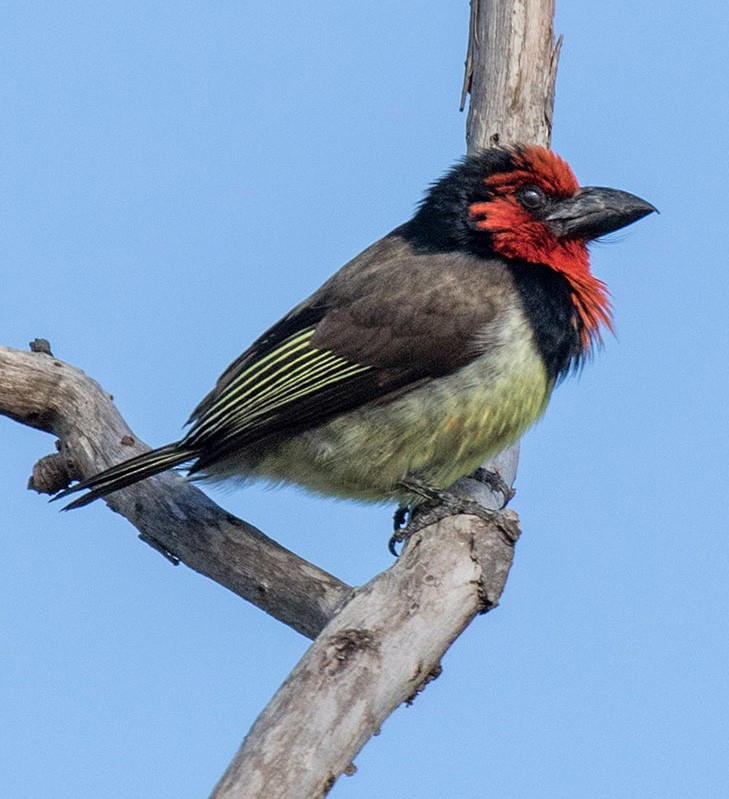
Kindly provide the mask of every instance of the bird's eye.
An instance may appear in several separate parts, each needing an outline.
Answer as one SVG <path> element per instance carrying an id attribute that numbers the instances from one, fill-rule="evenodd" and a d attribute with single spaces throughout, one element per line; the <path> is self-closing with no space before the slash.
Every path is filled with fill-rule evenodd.
<path id="1" fill-rule="evenodd" d="M 539 187 L 529 185 L 522 188 L 517 192 L 517 198 L 523 207 L 531 211 L 539 210 L 546 205 L 546 197 L 544 193 Z"/>

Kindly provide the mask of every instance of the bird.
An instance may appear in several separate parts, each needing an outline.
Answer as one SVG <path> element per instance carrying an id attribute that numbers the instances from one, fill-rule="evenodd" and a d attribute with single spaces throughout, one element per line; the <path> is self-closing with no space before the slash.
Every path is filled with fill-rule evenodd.
<path id="1" fill-rule="evenodd" d="M 488 148 L 460 160 L 428 189 L 412 218 L 363 251 L 252 343 L 225 371 L 193 411 L 182 439 L 122 462 L 61 492 L 56 498 L 85 491 L 65 508 L 76 508 L 170 468 L 186 466 L 190 477 L 207 480 L 262 480 L 272 484 L 294 483 L 321 495 L 413 506 L 431 491 L 443 491 L 516 440 L 543 415 L 555 385 L 587 360 L 607 330 L 612 330 L 611 306 L 606 285 L 590 271 L 588 244 L 657 210 L 652 204 L 628 192 L 608 188 L 580 186 L 569 164 L 551 150 L 535 144 Z"/>

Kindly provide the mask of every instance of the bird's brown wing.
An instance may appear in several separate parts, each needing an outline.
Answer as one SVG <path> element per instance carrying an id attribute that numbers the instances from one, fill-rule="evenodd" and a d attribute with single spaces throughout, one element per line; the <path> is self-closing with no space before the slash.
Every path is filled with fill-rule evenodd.
<path id="1" fill-rule="evenodd" d="M 500 263 L 460 254 L 417 254 L 396 231 L 351 261 L 307 300 L 265 333 L 224 372 L 214 389 L 192 413 L 193 426 L 182 443 L 204 453 L 192 469 L 197 471 L 242 446 L 275 433 L 313 427 L 340 413 L 371 401 L 386 402 L 421 383 L 451 373 L 471 361 L 487 347 L 485 331 L 504 311 L 506 273 Z"/>

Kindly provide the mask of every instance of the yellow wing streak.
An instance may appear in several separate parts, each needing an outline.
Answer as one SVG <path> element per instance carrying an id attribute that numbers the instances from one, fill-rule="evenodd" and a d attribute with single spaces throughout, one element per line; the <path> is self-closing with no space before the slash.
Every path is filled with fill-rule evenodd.
<path id="1" fill-rule="evenodd" d="M 287 394 L 278 400 L 263 406 L 256 406 L 254 411 L 242 417 L 236 414 L 234 423 L 226 425 L 226 433 L 233 434 L 245 428 L 253 428 L 255 420 L 263 416 L 265 417 L 278 408 L 283 407 L 293 401 L 313 393 L 370 368 L 351 364 L 348 369 L 335 372 L 327 379 L 322 379 L 315 383 L 305 385 L 298 391 Z"/>
<path id="2" fill-rule="evenodd" d="M 301 383 L 300 377 L 303 373 L 304 378 L 313 377 L 319 372 L 331 367 L 333 361 L 338 358 L 327 351 L 315 351 L 309 350 L 271 374 L 265 379 L 258 381 L 252 389 L 242 393 L 238 392 L 230 398 L 244 406 L 249 403 L 246 398 L 251 399 L 257 404 L 268 397 L 278 395 L 289 386 L 293 384 Z"/>
<path id="3" fill-rule="evenodd" d="M 367 366 L 352 363 L 327 350 L 319 350 L 308 345 L 308 341 L 315 332 L 313 327 L 292 337 L 248 368 L 225 388 L 218 399 L 186 438 L 186 443 L 192 444 L 201 437 L 222 432 L 226 438 L 248 427 L 256 427 L 255 421 L 272 414 L 275 410 L 371 368 Z"/>
<path id="4" fill-rule="evenodd" d="M 259 380 L 249 390 L 225 391 L 211 409 L 215 414 L 210 417 L 206 416 L 196 431 L 213 431 L 223 424 L 227 424 L 231 416 L 241 418 L 247 416 L 246 410 L 251 408 L 256 411 L 265 406 L 266 400 L 271 397 L 282 396 L 282 391 L 291 385 L 307 385 L 300 378 L 300 374 L 313 377 L 327 368 L 331 368 L 331 361 L 336 357 L 325 351 L 309 351 L 266 377 Z M 286 366 L 292 366 L 299 363 L 298 367 L 286 370 Z M 264 391 L 260 390 L 263 385 Z"/>
<path id="5" fill-rule="evenodd" d="M 279 370 L 275 370 L 276 365 L 285 356 L 291 355 L 299 350 L 307 350 L 308 340 L 314 332 L 313 327 L 285 341 L 282 345 L 255 362 L 248 367 L 225 387 L 210 409 L 203 415 L 194 429 L 195 433 L 214 428 L 224 409 L 228 407 L 230 399 L 236 397 L 253 383 L 259 386 L 262 376 L 268 371 L 274 370 L 273 376 L 280 374 Z"/>
<path id="6" fill-rule="evenodd" d="M 235 413 L 230 415 L 235 417 L 236 422 L 241 422 L 261 416 L 276 408 L 283 406 L 295 400 L 313 393 L 318 390 L 369 368 L 351 364 L 338 358 L 330 363 L 319 364 L 318 369 L 306 369 L 307 380 L 303 381 L 294 377 L 290 380 L 282 381 L 284 387 L 293 386 L 295 391 L 269 391 L 262 397 L 256 394 L 254 398 L 255 402 L 242 407 L 235 403 L 234 407 Z M 301 371 L 310 364 L 306 364 L 297 371 Z M 340 364 L 345 364 L 348 368 L 342 369 Z M 270 401 L 266 402 L 267 397 Z"/>

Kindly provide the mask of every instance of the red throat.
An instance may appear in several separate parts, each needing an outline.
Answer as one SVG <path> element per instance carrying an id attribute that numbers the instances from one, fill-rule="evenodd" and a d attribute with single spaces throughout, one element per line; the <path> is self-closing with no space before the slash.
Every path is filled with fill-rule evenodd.
<path id="1" fill-rule="evenodd" d="M 580 323 L 580 334 L 583 351 L 587 352 L 595 340 L 599 340 L 602 326 L 612 331 L 610 305 L 605 284 L 591 274 L 586 242 L 575 239 L 559 239 L 543 221 L 536 219 L 521 205 L 516 196 L 517 190 L 525 186 L 536 186 L 549 196 L 560 198 L 570 197 L 579 189 L 579 185 L 569 165 L 549 150 L 535 146 L 516 151 L 513 158 L 514 170 L 490 176 L 485 182 L 493 195 L 491 199 L 471 205 L 470 214 L 477 228 L 491 233 L 493 250 L 506 257 L 548 266 L 567 278 Z"/>

